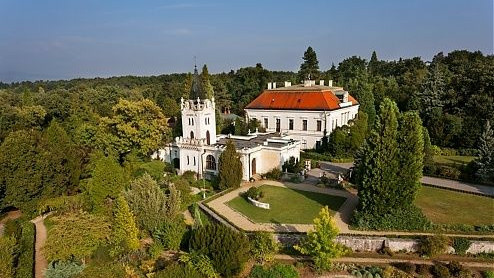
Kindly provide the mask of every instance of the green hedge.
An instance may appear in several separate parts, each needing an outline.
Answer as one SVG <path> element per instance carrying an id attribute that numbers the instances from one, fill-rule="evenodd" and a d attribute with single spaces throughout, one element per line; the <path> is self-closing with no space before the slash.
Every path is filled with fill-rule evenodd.
<path id="1" fill-rule="evenodd" d="M 20 239 L 18 243 L 19 249 L 19 255 L 17 267 L 16 272 L 16 278 L 33 278 L 34 260 L 34 251 L 35 235 L 35 231 L 34 224 L 27 221 L 22 224 L 22 233 Z"/>

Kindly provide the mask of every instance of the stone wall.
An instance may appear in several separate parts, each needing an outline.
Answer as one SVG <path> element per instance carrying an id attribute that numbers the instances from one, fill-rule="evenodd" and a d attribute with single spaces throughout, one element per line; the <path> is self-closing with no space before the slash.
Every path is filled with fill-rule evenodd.
<path id="1" fill-rule="evenodd" d="M 388 247 L 392 252 L 418 252 L 419 248 L 419 240 L 410 238 L 390 238 L 384 237 L 362 236 L 338 236 L 336 241 L 348 247 L 355 252 L 376 252 L 380 250 L 384 247 Z M 467 251 L 467 253 L 475 254 L 484 252 L 486 253 L 490 253 L 494 252 L 494 241 L 471 241 L 471 245 Z M 275 238 L 284 246 L 292 246 L 299 243 L 304 234 L 275 234 Z M 449 247 L 447 253 L 453 253 L 455 252 L 453 247 Z"/>

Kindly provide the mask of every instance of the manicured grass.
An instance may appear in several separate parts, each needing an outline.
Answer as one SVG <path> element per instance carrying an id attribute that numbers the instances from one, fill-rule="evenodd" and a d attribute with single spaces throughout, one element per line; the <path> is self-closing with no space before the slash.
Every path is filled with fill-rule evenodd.
<path id="1" fill-rule="evenodd" d="M 436 163 L 448 165 L 460 164 L 465 165 L 469 163 L 471 161 L 475 159 L 475 157 L 473 156 L 451 156 L 435 155 L 434 158 L 434 160 Z"/>
<path id="2" fill-rule="evenodd" d="M 256 207 L 248 202 L 246 199 L 240 196 L 235 198 L 227 203 L 231 207 L 249 218 L 253 221 L 259 223 L 305 224 L 312 224 L 314 219 L 318 214 L 321 208 L 327 205 L 333 213 L 339 209 L 344 202 L 346 198 L 343 197 L 305 191 L 302 191 L 279 187 L 266 185 L 260 187 L 264 195 L 262 202 L 269 203 L 271 208 L 269 210 Z"/>
<path id="3" fill-rule="evenodd" d="M 416 205 L 421 208 L 425 215 L 433 222 L 439 224 L 456 224 L 485 225 L 494 224 L 494 199 L 492 198 L 463 193 L 425 186 L 422 186 L 415 201 Z"/>

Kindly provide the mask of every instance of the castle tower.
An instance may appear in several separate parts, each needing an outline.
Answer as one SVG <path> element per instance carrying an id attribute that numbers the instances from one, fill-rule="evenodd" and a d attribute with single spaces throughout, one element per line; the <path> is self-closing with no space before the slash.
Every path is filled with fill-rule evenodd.
<path id="1" fill-rule="evenodd" d="M 188 139 L 204 140 L 204 144 L 209 145 L 216 143 L 216 132 L 215 109 L 215 102 L 214 97 L 208 99 L 202 85 L 201 78 L 198 73 L 197 67 L 195 67 L 194 72 L 190 94 L 188 100 L 181 99 L 181 106 L 182 124 L 183 138 Z"/>

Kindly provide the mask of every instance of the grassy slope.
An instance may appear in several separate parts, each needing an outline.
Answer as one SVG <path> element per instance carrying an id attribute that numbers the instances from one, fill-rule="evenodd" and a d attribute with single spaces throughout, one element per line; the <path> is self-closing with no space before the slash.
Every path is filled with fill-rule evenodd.
<path id="1" fill-rule="evenodd" d="M 429 219 L 435 223 L 442 224 L 458 224 L 485 225 L 494 224 L 494 199 L 490 198 L 440 189 L 424 186 L 421 187 L 415 202 Z"/>
<path id="2" fill-rule="evenodd" d="M 467 164 L 475 158 L 474 156 L 451 156 L 435 155 L 434 157 L 434 161 L 437 163 L 446 165 L 463 164 Z"/>
<path id="3" fill-rule="evenodd" d="M 272 209 L 268 210 L 256 207 L 248 202 L 242 197 L 237 197 L 226 204 L 240 212 L 255 222 L 262 223 L 275 223 L 298 224 L 311 224 L 313 220 L 323 206 L 327 205 L 333 212 L 338 210 L 345 200 L 345 197 L 334 196 L 311 192 L 294 190 L 286 188 L 264 185 L 260 187 L 264 193 L 264 198 L 260 201 L 265 202 L 270 204 Z"/>

